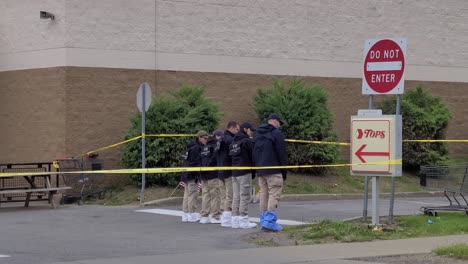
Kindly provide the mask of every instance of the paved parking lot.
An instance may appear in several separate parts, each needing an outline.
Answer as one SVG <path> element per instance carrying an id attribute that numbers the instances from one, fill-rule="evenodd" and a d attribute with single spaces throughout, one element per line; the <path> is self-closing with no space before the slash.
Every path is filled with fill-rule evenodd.
<path id="1" fill-rule="evenodd" d="M 50 209 L 48 205 L 35 203 L 29 208 L 22 208 L 20 203 L 0 207 L 0 263 L 34 263 L 38 264 L 109 258 L 123 258 L 135 256 L 165 255 L 192 252 L 212 251 L 218 249 L 230 250 L 257 247 L 240 240 L 241 235 L 259 230 L 236 230 L 222 228 L 218 225 L 203 225 L 196 223 L 181 223 L 179 217 L 136 211 L 143 209 L 153 209 L 133 206 L 110 207 L 90 205 L 79 206 L 75 205 L 62 206 L 55 210 Z M 279 212 L 280 219 L 308 222 L 324 219 L 346 219 L 362 216 L 362 200 L 334 200 L 330 201 L 282 202 Z M 419 207 L 425 204 L 446 204 L 443 198 L 402 198 L 396 200 L 395 214 L 409 214 L 418 213 Z M 388 200 L 381 200 L 381 215 L 388 214 Z M 252 204 L 249 212 L 257 212 L 257 204 Z M 180 210 L 180 207 L 171 206 L 163 209 Z"/>

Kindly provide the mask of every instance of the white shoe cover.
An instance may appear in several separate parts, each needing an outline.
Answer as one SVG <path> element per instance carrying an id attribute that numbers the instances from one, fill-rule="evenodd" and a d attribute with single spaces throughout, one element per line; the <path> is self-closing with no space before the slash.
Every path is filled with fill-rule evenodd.
<path id="1" fill-rule="evenodd" d="M 239 216 L 239 227 L 242 228 L 253 228 L 257 226 L 257 224 L 255 223 L 251 223 L 249 220 L 249 219 L 248 215 L 244 216 Z"/>

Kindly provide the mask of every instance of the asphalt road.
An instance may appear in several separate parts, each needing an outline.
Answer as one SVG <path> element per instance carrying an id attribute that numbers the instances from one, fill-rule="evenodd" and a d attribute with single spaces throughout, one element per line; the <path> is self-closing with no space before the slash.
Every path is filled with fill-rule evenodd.
<path id="1" fill-rule="evenodd" d="M 20 203 L 0 207 L 0 263 L 16 264 L 33 263 L 39 264 L 110 258 L 123 258 L 137 256 L 176 254 L 220 249 L 227 250 L 257 247 L 240 240 L 240 236 L 255 230 L 238 230 L 222 228 L 218 225 L 203 225 L 196 223 L 182 223 L 179 217 L 152 213 L 136 212 L 141 209 L 149 209 L 132 206 L 109 207 L 90 205 L 69 205 L 53 210 L 46 205 L 35 203 L 29 208 L 22 208 Z M 279 218 L 304 222 L 311 222 L 323 219 L 347 219 L 362 216 L 363 200 L 335 200 L 331 201 L 287 202 L 280 203 Z M 418 214 L 418 209 L 425 204 L 446 204 L 444 198 L 433 197 L 429 198 L 400 198 L 396 200 L 395 214 Z M 388 214 L 388 200 L 381 200 L 381 215 Z M 257 217 L 257 204 L 252 204 L 250 210 L 252 216 Z M 164 207 L 168 209 L 180 209 L 180 207 Z"/>

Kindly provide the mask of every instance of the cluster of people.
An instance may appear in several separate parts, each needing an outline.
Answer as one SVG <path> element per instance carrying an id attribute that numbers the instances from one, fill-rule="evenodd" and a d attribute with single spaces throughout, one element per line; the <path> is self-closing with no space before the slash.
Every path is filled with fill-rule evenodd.
<path id="1" fill-rule="evenodd" d="M 268 118 L 267 122 L 262 124 L 256 129 L 250 122 L 238 123 L 234 121 L 228 122 L 225 131 L 220 130 L 214 131 L 211 135 L 202 130 L 198 131 L 195 139 L 188 144 L 184 157 L 184 167 L 228 167 L 233 169 L 224 168 L 222 169 L 181 173 L 181 181 L 185 184 L 182 222 L 198 222 L 204 224 L 219 224 L 223 227 L 232 228 L 253 228 L 258 225 L 249 221 L 248 208 L 252 193 L 252 179 L 257 177 L 260 189 L 259 205 L 260 209 L 260 227 L 272 231 L 281 231 L 282 227 L 277 222 L 277 210 L 283 187 L 283 183 L 287 176 L 287 169 L 236 169 L 232 167 L 253 167 L 286 166 L 287 162 L 286 146 L 284 136 L 279 129 L 284 122 L 279 114 L 273 113 Z M 198 184 L 200 180 L 202 184 L 202 206 L 201 211 L 197 213 Z"/>

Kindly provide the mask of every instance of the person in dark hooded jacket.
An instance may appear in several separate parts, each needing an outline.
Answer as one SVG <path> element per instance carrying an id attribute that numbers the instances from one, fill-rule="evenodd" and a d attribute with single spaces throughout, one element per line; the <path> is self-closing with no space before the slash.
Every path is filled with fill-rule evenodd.
<path id="1" fill-rule="evenodd" d="M 252 184 L 252 179 L 255 174 L 255 170 L 233 170 L 232 173 L 233 197 L 232 208 L 232 228 L 252 228 L 257 226 L 256 224 L 249 221 L 248 208 L 251 196 Z M 251 138 L 253 136 L 255 129 L 250 122 L 243 122 L 240 127 L 240 132 L 236 134 L 230 146 L 230 150 L 229 154 L 232 158 L 232 166 L 237 167 L 250 167 L 254 166 L 253 155 L 252 157 L 253 149 L 253 144 Z"/>
<path id="2" fill-rule="evenodd" d="M 287 166 L 287 157 L 285 139 L 283 133 L 278 129 L 284 122 L 279 114 L 274 113 L 269 115 L 267 123 L 261 124 L 257 130 L 253 140 L 254 144 L 254 149 L 253 154 L 256 167 L 273 166 Z M 277 223 L 277 215 L 276 211 L 282 193 L 283 183 L 287 176 L 287 169 L 262 169 L 257 171 L 258 180 L 260 188 L 260 198 L 259 202 L 260 210 L 260 221 L 262 228 L 274 231 L 281 231 L 282 227 Z"/>
<path id="3" fill-rule="evenodd" d="M 216 224 L 221 223 L 220 216 L 221 216 L 220 205 L 220 191 L 219 186 L 218 171 L 202 171 L 200 177 L 201 175 L 202 187 L 202 206 L 200 223 L 205 224 L 209 223 Z M 203 167 L 217 167 L 216 153 L 217 143 L 216 137 L 216 133 L 215 135 L 209 137 L 207 144 L 202 147 L 200 155 L 201 155 L 201 162 Z"/>
<path id="4" fill-rule="evenodd" d="M 185 172 L 181 174 L 181 182 L 184 187 L 183 207 L 183 211 L 182 222 L 196 222 L 200 220 L 200 215 L 194 211 L 198 210 L 197 209 L 197 205 L 198 185 L 197 183 L 200 179 L 200 172 Z M 200 153 L 202 148 L 207 142 L 208 138 L 208 132 L 201 130 L 197 134 L 197 138 L 195 139 L 187 145 L 187 150 L 184 156 L 184 167 L 200 167 L 202 166 Z"/>
<path id="5" fill-rule="evenodd" d="M 218 170 L 218 176 L 221 184 L 221 210 L 222 208 L 221 225 L 223 227 L 232 227 L 232 180 L 231 178 L 232 174 L 232 170 Z M 227 123 L 227 128 L 219 141 L 219 148 L 217 152 L 217 167 L 232 167 L 232 162 L 231 157 L 228 155 L 229 147 L 232 142 L 234 136 L 239 132 L 240 128 L 239 124 L 235 121 L 231 121 Z"/>

